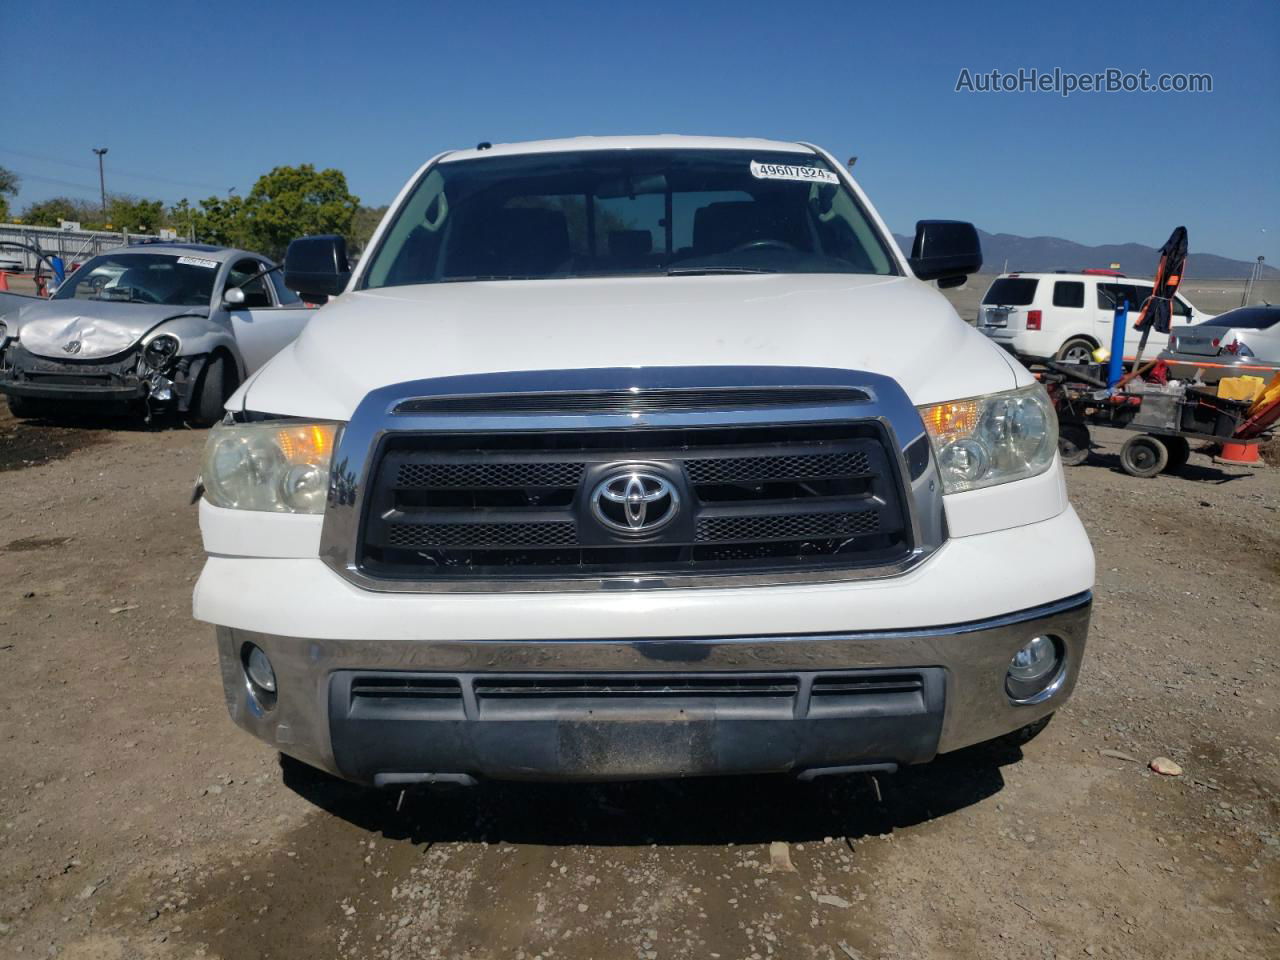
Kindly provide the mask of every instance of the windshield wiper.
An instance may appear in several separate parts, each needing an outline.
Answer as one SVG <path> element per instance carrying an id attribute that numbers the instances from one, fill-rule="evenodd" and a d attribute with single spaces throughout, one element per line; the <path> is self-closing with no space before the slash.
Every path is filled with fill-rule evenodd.
<path id="1" fill-rule="evenodd" d="M 733 274 L 769 274 L 779 272 L 774 269 L 738 266 L 707 266 L 699 267 L 695 266 L 681 267 L 677 266 L 668 268 L 666 272 L 666 276 L 687 276 Z"/>

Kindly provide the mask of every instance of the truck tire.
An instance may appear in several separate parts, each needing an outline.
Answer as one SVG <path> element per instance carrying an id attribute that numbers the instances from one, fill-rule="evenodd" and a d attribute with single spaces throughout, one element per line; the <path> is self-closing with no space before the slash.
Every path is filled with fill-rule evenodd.
<path id="1" fill-rule="evenodd" d="M 192 424 L 199 426 L 212 426 L 221 420 L 224 414 L 226 401 L 235 390 L 234 371 L 225 354 L 215 353 L 207 361 L 196 385 L 189 408 L 188 417 Z"/>
<path id="2" fill-rule="evenodd" d="M 1083 337 L 1074 337 L 1067 340 L 1059 349 L 1055 358 L 1058 362 L 1086 364 L 1092 362 L 1092 353 L 1096 346 L 1091 340 Z"/>
<path id="3" fill-rule="evenodd" d="M 1121 467 L 1130 475 L 1141 478 L 1154 477 L 1164 469 L 1169 460 L 1169 451 L 1160 438 L 1151 435 L 1135 434 L 1126 441 L 1120 452 Z"/>
<path id="4" fill-rule="evenodd" d="M 1188 463 L 1191 450 L 1189 441 L 1184 437 L 1176 436 L 1164 437 L 1163 441 L 1168 451 L 1168 460 L 1163 470 L 1168 473 L 1175 473 L 1179 471 Z"/>
<path id="5" fill-rule="evenodd" d="M 1090 434 L 1086 425 L 1078 423 L 1064 423 L 1060 425 L 1058 446 L 1061 459 L 1064 465 L 1069 466 L 1081 465 L 1088 459 L 1090 450 Z"/>

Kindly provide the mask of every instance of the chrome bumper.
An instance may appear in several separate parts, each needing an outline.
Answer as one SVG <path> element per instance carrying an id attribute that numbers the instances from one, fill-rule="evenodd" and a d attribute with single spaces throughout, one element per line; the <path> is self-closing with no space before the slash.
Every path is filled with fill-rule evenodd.
<path id="1" fill-rule="evenodd" d="M 1085 649 L 1092 600 L 1088 593 L 1002 617 L 929 629 L 792 636 L 568 641 L 468 641 L 312 640 L 217 627 L 217 637 L 226 702 L 233 721 L 281 751 L 339 776 L 370 782 L 396 782 L 410 774 L 512 775 L 509 763 L 491 764 L 484 744 L 493 742 L 491 721 L 476 713 L 475 697 L 464 692 L 478 674 L 728 674 L 799 677 L 821 671 L 940 669 L 943 680 L 935 751 L 904 754 L 903 762 L 914 762 L 1009 733 L 1056 710 L 1072 693 Z M 466 709 L 449 730 L 454 743 L 449 769 L 398 769 L 378 778 L 366 770 L 343 769 L 335 756 L 333 731 L 342 725 L 331 717 L 334 684 L 350 671 L 426 673 L 460 679 Z M 605 763 L 599 777 L 664 776 L 742 772 L 803 772 L 804 764 L 778 764 L 777 741 L 795 739 L 799 715 L 755 724 L 750 733 L 762 744 L 757 763 L 736 739 L 732 760 L 724 760 L 713 738 L 704 743 L 696 766 L 677 750 L 663 760 L 660 751 L 650 751 L 644 765 L 633 769 Z M 1059 637 L 1065 650 L 1066 664 L 1050 695 L 1035 704 L 1012 703 L 1004 688 L 1007 666 L 1015 651 L 1039 633 Z M 268 710 L 251 693 L 242 668 L 241 650 L 248 641 L 264 649 L 274 666 L 279 694 Z M 595 729 L 611 723 L 640 723 L 634 733 L 659 735 L 690 720 L 673 707 L 657 717 L 612 710 L 605 725 L 593 718 Z M 826 758 L 831 766 L 898 760 L 896 744 L 881 742 L 871 754 L 865 744 L 850 747 L 850 756 Z M 590 769 L 531 763 L 526 773 L 533 778 L 594 778 Z M 567 710 L 552 727 L 574 727 L 578 718 Z M 723 721 L 710 716 L 703 735 L 714 738 Z M 428 725 L 415 745 L 430 741 Z M 462 764 L 457 757 L 474 747 Z"/>

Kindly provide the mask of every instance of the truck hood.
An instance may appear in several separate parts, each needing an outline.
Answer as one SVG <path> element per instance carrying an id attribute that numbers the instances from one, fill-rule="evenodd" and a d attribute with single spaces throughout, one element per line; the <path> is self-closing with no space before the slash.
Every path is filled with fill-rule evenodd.
<path id="1" fill-rule="evenodd" d="M 531 370 L 636 366 L 758 365 L 836 367 L 875 372 L 895 378 L 917 405 L 1012 388 L 1031 379 L 1029 373 L 957 316 L 942 294 L 911 277 L 775 274 L 740 276 L 702 276 L 442 283 L 346 293 L 316 313 L 298 339 L 259 371 L 228 404 L 228 408 L 345 421 L 369 391 L 394 383 L 442 376 Z"/>
<path id="2" fill-rule="evenodd" d="M 74 353 L 76 359 L 96 359 L 116 355 L 138 343 L 145 334 L 159 324 L 174 317 L 194 314 L 205 315 L 208 308 L 68 299 L 64 300 L 32 299 L 8 315 L 3 314 L 4 304 L 0 304 L 0 317 L 9 325 L 11 334 L 16 332 L 23 347 L 32 354 L 65 360 L 71 352 L 63 348 L 73 341 L 81 343 Z"/>

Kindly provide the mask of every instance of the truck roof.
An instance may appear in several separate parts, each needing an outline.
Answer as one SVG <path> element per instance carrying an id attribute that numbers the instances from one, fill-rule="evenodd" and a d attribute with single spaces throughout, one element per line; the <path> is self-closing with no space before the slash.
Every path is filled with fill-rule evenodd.
<path id="1" fill-rule="evenodd" d="M 634 136 L 590 136 L 509 143 L 496 143 L 486 147 L 454 151 L 441 158 L 440 163 L 486 157 L 597 150 L 665 149 L 710 149 L 753 150 L 814 155 L 814 149 L 801 143 L 752 138 L 696 136 L 662 134 Z"/>

